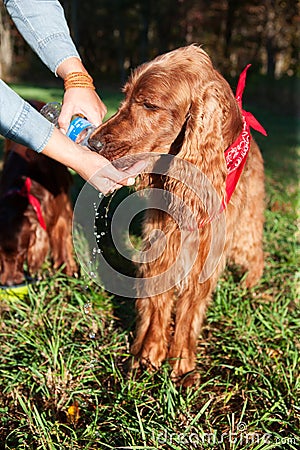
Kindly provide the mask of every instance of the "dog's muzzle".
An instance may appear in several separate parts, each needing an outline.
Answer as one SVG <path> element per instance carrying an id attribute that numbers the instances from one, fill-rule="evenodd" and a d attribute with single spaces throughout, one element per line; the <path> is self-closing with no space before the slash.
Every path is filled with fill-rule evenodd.
<path id="1" fill-rule="evenodd" d="M 88 141 L 88 145 L 91 150 L 99 153 L 99 152 L 103 150 L 104 146 L 104 143 L 99 140 L 95 137 L 91 136 Z"/>

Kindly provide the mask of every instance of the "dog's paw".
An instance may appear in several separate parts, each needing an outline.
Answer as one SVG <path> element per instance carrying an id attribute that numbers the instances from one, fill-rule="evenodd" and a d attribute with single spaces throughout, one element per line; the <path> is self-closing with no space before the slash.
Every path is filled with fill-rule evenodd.
<path id="1" fill-rule="evenodd" d="M 143 341 L 142 344 L 136 340 L 133 344 L 131 348 L 131 353 L 134 357 L 134 363 L 135 367 L 139 366 L 148 371 L 149 372 L 153 372 L 158 370 L 161 368 L 162 364 L 166 358 L 167 351 L 166 346 L 159 342 L 148 339 Z"/>
<path id="2" fill-rule="evenodd" d="M 138 357 L 140 358 L 135 357 L 133 360 L 132 367 L 133 370 L 137 370 L 151 372 L 149 373 L 155 372 L 159 370 L 161 366 L 161 363 L 152 361 L 148 358 L 146 357 Z"/>
<path id="3" fill-rule="evenodd" d="M 254 287 L 259 283 L 262 273 L 262 271 L 260 271 L 256 273 L 251 272 L 251 273 L 249 272 L 246 277 L 242 284 L 246 289 L 250 289 Z"/>

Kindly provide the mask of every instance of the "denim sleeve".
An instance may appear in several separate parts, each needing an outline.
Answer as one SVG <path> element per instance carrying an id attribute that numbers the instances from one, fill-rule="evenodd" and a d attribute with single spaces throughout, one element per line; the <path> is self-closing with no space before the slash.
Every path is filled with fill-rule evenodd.
<path id="1" fill-rule="evenodd" d="M 57 67 L 65 60 L 71 57 L 75 57 L 80 58 L 74 43 L 71 38 L 70 33 L 61 4 L 56 0 L 4 0 L 4 3 L 10 15 L 16 26 L 24 38 L 49 69 L 56 74 Z"/>
<path id="2" fill-rule="evenodd" d="M 28 103 L 17 94 L 7 85 L 0 79 L 0 134 L 7 138 L 11 139 L 28 147 L 38 152 L 42 151 L 48 142 L 53 132 L 54 126 Z"/>

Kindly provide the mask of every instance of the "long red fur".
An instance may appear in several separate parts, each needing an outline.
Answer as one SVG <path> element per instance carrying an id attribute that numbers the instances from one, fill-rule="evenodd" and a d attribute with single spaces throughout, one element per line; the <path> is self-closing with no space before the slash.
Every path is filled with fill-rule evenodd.
<path id="1" fill-rule="evenodd" d="M 153 152 L 175 154 L 180 158 L 193 164 L 208 178 L 220 199 L 224 198 L 227 169 L 225 163 L 224 152 L 236 139 L 242 128 L 241 112 L 228 83 L 213 66 L 207 54 L 199 46 L 191 45 L 160 56 L 136 69 L 125 86 L 125 99 L 117 113 L 97 130 L 91 140 L 96 149 L 101 148 L 101 154 L 111 160 L 144 152 Z M 264 175 L 263 162 L 258 146 L 252 138 L 249 156 L 242 176 L 227 208 L 223 213 L 226 224 L 225 231 L 220 225 L 220 233 L 226 233 L 225 245 L 216 269 L 206 281 L 200 283 L 199 278 L 210 248 L 212 237 L 212 225 L 199 226 L 207 217 L 207 210 L 190 188 L 173 178 L 177 171 L 181 178 L 190 177 L 190 182 L 198 191 L 202 189 L 201 180 L 189 173 L 183 174 L 182 167 L 175 162 L 171 168 L 169 177 L 145 177 L 144 182 L 149 182 L 151 186 L 166 189 L 187 204 L 197 218 L 199 228 L 189 233 L 184 252 L 183 261 L 198 245 L 196 261 L 186 279 L 173 290 L 169 289 L 162 294 L 138 299 L 136 303 L 138 321 L 135 340 L 132 346 L 132 352 L 135 357 L 135 366 L 144 366 L 149 369 L 158 369 L 166 358 L 172 366 L 172 378 L 187 385 L 195 383 L 198 378 L 196 367 L 196 353 L 197 341 L 205 315 L 217 282 L 227 262 L 239 265 L 247 274 L 245 281 L 247 287 L 253 287 L 261 277 L 264 264 L 262 237 L 264 218 Z M 181 231 L 171 215 L 155 209 L 149 209 L 146 214 L 143 231 L 145 249 L 149 246 L 148 238 L 155 229 L 163 229 L 167 241 L 165 252 L 152 262 L 140 264 L 140 276 L 148 278 L 164 273 L 178 257 Z M 213 201 L 208 190 L 202 194 L 207 204 Z M 196 239 L 196 233 L 200 233 L 200 245 Z M 187 223 L 189 219 L 183 216 L 182 221 Z"/>

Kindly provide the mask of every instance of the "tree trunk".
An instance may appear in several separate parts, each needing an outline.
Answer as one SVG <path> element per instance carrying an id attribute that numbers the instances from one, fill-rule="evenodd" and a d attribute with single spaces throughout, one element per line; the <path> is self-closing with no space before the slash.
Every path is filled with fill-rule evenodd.
<path id="1" fill-rule="evenodd" d="M 276 40 L 277 36 L 276 21 L 276 6 L 274 0 L 270 0 L 265 4 L 266 10 L 266 23 L 265 27 L 266 37 L 265 47 L 267 56 L 267 75 L 274 78 L 275 74 L 276 64 L 276 57 L 277 49 Z"/>
<path id="2" fill-rule="evenodd" d="M 12 66 L 13 60 L 13 45 L 11 33 L 11 25 L 10 20 L 3 6 L 4 5 L 0 5 L 0 77 L 1 79 L 5 78 L 9 78 Z"/>

